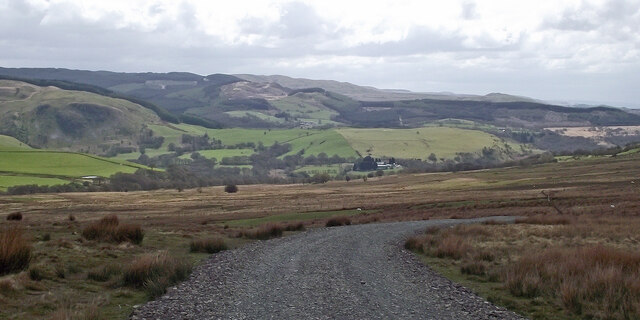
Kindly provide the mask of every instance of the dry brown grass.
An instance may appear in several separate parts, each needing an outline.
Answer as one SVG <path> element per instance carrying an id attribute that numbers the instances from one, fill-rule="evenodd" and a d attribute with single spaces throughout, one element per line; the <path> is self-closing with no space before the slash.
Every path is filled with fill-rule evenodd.
<path id="1" fill-rule="evenodd" d="M 252 229 L 242 232 L 242 236 L 250 239 L 254 239 L 265 240 L 282 236 L 283 232 L 285 228 L 282 224 L 278 223 L 268 223 Z"/>
<path id="2" fill-rule="evenodd" d="M 128 241 L 135 244 L 140 244 L 144 237 L 144 233 L 140 225 L 128 224 L 120 224 L 118 217 L 114 215 L 110 215 L 103 218 L 96 222 L 90 224 L 82 230 L 82 236 L 86 239 L 120 243 L 121 242 Z"/>
<path id="3" fill-rule="evenodd" d="M 147 254 L 140 257 L 135 260 L 123 270 L 123 280 L 125 284 L 134 287 L 143 287 L 151 297 L 156 297 L 166 293 L 166 288 L 178 282 L 186 279 L 191 272 L 191 264 L 182 260 L 177 259 L 171 256 L 166 252 L 161 252 L 156 254 Z"/>
<path id="4" fill-rule="evenodd" d="M 209 237 L 211 238 L 199 239 L 195 239 L 190 242 L 190 252 L 199 252 L 208 253 L 212 254 L 229 249 L 223 238 L 217 237 Z"/>
<path id="5" fill-rule="evenodd" d="M 14 272 L 20 271 L 27 268 L 31 259 L 32 246 L 29 241 L 25 238 L 23 230 L 17 227 L 11 227 L 4 230 L 0 231 L 0 275 L 2 275 Z"/>
<path id="6" fill-rule="evenodd" d="M 286 225 L 284 229 L 286 231 L 303 231 L 306 229 L 304 223 L 302 222 L 298 222 L 296 223 L 291 223 Z"/>
<path id="7" fill-rule="evenodd" d="M 504 275 L 504 282 L 511 293 L 516 296 L 535 297 L 540 296 L 559 300 L 565 308 L 575 314 L 591 318 L 627 319 L 640 318 L 640 254 L 599 245 L 576 248 L 551 248 L 523 255 L 517 262 L 507 266 Z"/>
<path id="8" fill-rule="evenodd" d="M 436 257 L 442 258 L 446 257 L 456 259 L 460 259 L 466 256 L 471 249 L 470 245 L 467 242 L 463 237 L 457 235 L 451 234 L 444 237 L 438 244 L 433 253 Z"/>
<path id="9" fill-rule="evenodd" d="M 351 225 L 351 220 L 349 217 L 343 216 L 338 216 L 340 217 L 335 217 L 331 218 L 326 222 L 325 226 L 328 227 L 343 226 L 347 225 Z"/>
<path id="10" fill-rule="evenodd" d="M 407 239 L 405 248 L 450 261 L 448 265 L 459 270 L 461 274 L 483 278 L 480 282 L 497 281 L 503 284 L 506 292 L 513 296 L 530 299 L 532 305 L 538 305 L 542 301 L 575 316 L 584 318 L 607 319 L 640 319 L 640 254 L 637 249 L 640 242 L 640 219 L 605 216 L 571 217 L 568 225 L 565 220 L 553 217 L 534 217 L 521 224 L 503 225 L 499 224 L 460 226 L 432 231 Z"/>

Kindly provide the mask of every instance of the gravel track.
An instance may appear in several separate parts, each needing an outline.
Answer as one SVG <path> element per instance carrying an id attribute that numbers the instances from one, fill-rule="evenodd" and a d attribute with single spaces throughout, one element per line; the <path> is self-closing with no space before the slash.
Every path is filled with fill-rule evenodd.
<path id="1" fill-rule="evenodd" d="M 402 248 L 403 239 L 428 227 L 478 222 L 483 219 L 467 220 L 439 220 L 370 224 L 318 229 L 283 238 L 255 243 L 239 249 L 215 254 L 195 269 L 189 280 L 169 290 L 167 294 L 157 300 L 135 308 L 132 319 L 458 319 L 522 319 L 520 316 L 493 305 L 462 287 L 438 275 L 422 263 L 411 253 Z M 497 217 L 491 219 L 513 221 L 508 217 Z"/>

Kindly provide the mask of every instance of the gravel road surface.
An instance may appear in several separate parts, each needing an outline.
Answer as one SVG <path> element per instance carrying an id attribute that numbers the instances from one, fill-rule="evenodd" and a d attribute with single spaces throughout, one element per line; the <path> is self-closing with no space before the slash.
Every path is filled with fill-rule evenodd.
<path id="1" fill-rule="evenodd" d="M 428 227 L 478 222 L 479 220 L 439 220 L 370 224 L 318 229 L 283 238 L 255 243 L 239 249 L 215 254 L 195 269 L 189 280 L 179 285 L 157 300 L 135 308 L 131 319 L 458 319 L 523 319 L 517 315 L 491 304 L 462 287 L 438 275 L 402 247 L 405 238 Z M 514 218 L 500 217 L 495 219 L 509 221 Z"/>

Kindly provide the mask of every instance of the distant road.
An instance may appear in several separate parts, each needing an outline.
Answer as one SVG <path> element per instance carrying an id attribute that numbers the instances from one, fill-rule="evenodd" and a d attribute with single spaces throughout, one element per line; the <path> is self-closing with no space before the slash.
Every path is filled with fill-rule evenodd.
<path id="1" fill-rule="evenodd" d="M 289 237 L 256 243 L 240 249 L 216 254 L 196 269 L 189 280 L 181 284 L 161 298 L 136 308 L 132 319 L 458 319 L 522 319 L 515 314 L 493 305 L 460 286 L 436 274 L 402 247 L 404 238 L 428 227 L 476 222 L 480 219 L 468 220 L 436 220 L 358 225 L 313 230 Z M 514 218 L 500 217 L 495 219 L 510 221 Z"/>

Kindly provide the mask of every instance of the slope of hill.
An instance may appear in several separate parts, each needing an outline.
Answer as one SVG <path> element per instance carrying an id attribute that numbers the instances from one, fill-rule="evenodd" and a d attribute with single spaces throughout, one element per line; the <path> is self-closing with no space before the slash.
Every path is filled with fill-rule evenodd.
<path id="1" fill-rule="evenodd" d="M 105 152 L 113 146 L 124 147 L 135 147 L 142 130 L 150 124 L 160 123 L 159 117 L 152 111 L 130 101 L 112 98 L 88 92 L 65 90 L 54 87 L 41 87 L 18 81 L 0 80 L 0 134 L 9 135 L 33 147 L 80 151 L 84 150 L 96 153 Z"/>
<path id="2" fill-rule="evenodd" d="M 31 147 L 13 137 L 4 135 L 0 135 L 0 151 L 17 150 L 26 150 L 31 149 Z"/>

